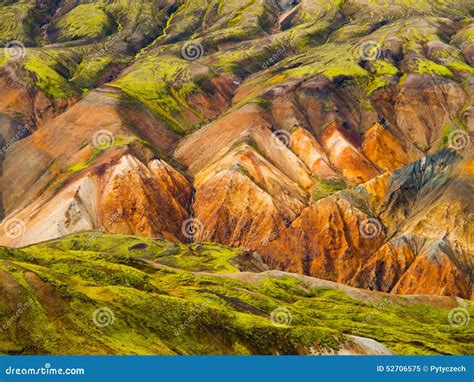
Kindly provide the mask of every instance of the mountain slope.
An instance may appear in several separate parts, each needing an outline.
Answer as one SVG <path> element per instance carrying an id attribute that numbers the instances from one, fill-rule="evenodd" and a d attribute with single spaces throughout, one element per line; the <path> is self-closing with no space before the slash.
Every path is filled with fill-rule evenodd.
<path id="1" fill-rule="evenodd" d="M 214 242 L 258 252 L 270 268 L 304 274 L 368 289 L 404 294 L 427 294 L 473 298 L 472 137 L 474 132 L 472 6 L 469 0 L 421 1 L 392 0 L 302 1 L 161 1 L 142 0 L 136 1 L 49 1 L 45 2 L 15 1 L 0 4 L 0 43 L 5 47 L 0 53 L 0 218 L 0 244 L 12 247 L 20 247 L 78 232 L 94 230 L 164 239 L 174 242 Z"/>
<path id="2" fill-rule="evenodd" d="M 266 270 L 258 255 L 213 244 L 178 245 L 164 241 L 93 233 L 85 233 L 20 249 L 0 248 L 0 272 L 4 281 L 0 286 L 1 319 L 5 324 L 0 332 L 0 352 L 11 354 L 335 354 L 377 354 L 382 348 L 384 354 L 472 354 L 472 326 L 458 327 L 450 325 L 448 317 L 453 309 L 472 313 L 472 307 L 456 298 L 419 296 L 401 297 L 350 288 L 322 280 L 275 271 L 259 273 L 245 271 Z M 368 341 L 366 337 L 379 341 L 382 345 Z M 238 264 L 252 264 L 253 269 Z"/>
<path id="3" fill-rule="evenodd" d="M 434 157 L 427 157 L 420 161 L 373 180 L 350 191 L 342 191 L 333 196 L 319 201 L 306 208 L 298 218 L 274 240 L 260 250 L 271 267 L 282 268 L 360 287 L 396 293 L 454 295 L 471 299 L 473 281 L 472 277 L 473 261 L 472 253 L 473 233 L 472 221 L 464 218 L 473 214 L 471 199 L 473 178 L 468 169 L 472 161 L 462 160 L 453 153 L 442 152 Z"/>

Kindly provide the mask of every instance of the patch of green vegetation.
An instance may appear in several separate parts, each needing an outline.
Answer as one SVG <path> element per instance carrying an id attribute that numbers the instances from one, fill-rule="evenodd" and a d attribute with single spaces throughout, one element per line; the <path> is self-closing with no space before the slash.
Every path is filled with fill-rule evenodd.
<path id="1" fill-rule="evenodd" d="M 397 82 L 396 77 L 399 72 L 398 68 L 397 68 L 387 61 L 378 59 L 371 63 L 371 70 L 373 77 L 368 85 L 367 92 L 367 96 L 370 96 L 376 90 L 390 85 Z"/>
<path id="2" fill-rule="evenodd" d="M 358 51 L 354 51 L 355 41 L 349 42 L 344 42 L 330 42 L 320 45 L 315 45 L 306 46 L 300 54 L 294 54 L 289 57 L 283 56 L 281 60 L 267 71 L 247 82 L 246 86 L 249 90 L 249 94 L 247 98 L 242 100 L 238 105 L 241 105 L 262 94 L 263 90 L 277 86 L 293 78 L 299 78 L 308 79 L 317 75 L 321 74 L 333 80 L 339 77 L 344 77 L 365 86 L 372 74 L 359 65 L 359 60 Z M 301 36 L 299 36 L 292 41 L 292 46 L 297 46 Z"/>
<path id="3" fill-rule="evenodd" d="M 38 27 L 46 17 L 54 12 L 55 4 L 43 4 L 22 0 L 14 4 L 0 5 L 0 43 L 5 36 L 3 43 L 14 40 L 18 40 L 28 46 L 26 57 L 28 72 L 32 74 L 28 81 L 36 84 L 36 77 L 41 78 L 37 86 L 46 91 L 49 98 L 64 98 L 71 95 L 84 95 L 104 81 L 108 81 L 119 73 L 115 68 L 122 68 L 132 60 L 135 54 L 134 49 L 129 49 L 127 39 L 135 44 L 143 43 L 159 33 L 160 25 L 166 16 L 164 9 L 158 9 L 153 2 L 145 1 L 134 7 L 128 1 L 112 2 L 90 2 L 76 5 L 52 25 L 48 28 L 48 36 L 43 35 Z M 95 44 L 88 42 L 84 44 L 72 43 L 62 44 L 77 39 L 98 40 Z M 6 62 L 6 58 L 0 53 L 0 65 Z M 30 54 L 39 58 L 30 60 Z M 23 67 L 23 59 L 17 62 Z M 59 44 L 49 45 L 59 40 Z"/>
<path id="4" fill-rule="evenodd" d="M 356 23 L 347 24 L 334 32 L 330 37 L 330 41 L 347 41 L 347 40 L 362 36 L 367 35 L 370 30 L 371 26 L 369 23 L 360 23 L 356 22 Z"/>
<path id="5" fill-rule="evenodd" d="M 331 67 L 323 71 L 323 74 L 330 79 L 334 79 L 334 78 L 342 76 L 355 77 L 366 77 L 369 75 L 368 72 L 356 64 L 348 64 L 350 65 L 345 65 L 337 67 Z"/>
<path id="6" fill-rule="evenodd" d="M 75 164 L 69 167 L 67 171 L 69 173 L 75 173 L 87 168 L 89 165 L 88 161 L 84 161 Z"/>
<path id="7" fill-rule="evenodd" d="M 271 103 L 269 100 L 262 98 L 257 97 L 249 101 L 249 103 L 257 104 L 258 105 L 263 108 L 263 109 L 268 110 L 271 108 Z"/>
<path id="8" fill-rule="evenodd" d="M 2 54 L 4 53 L 0 53 L 0 69 L 2 65 L 3 67 L 3 63 L 4 64 L 8 61 L 8 57 L 4 55 Z"/>
<path id="9" fill-rule="evenodd" d="M 0 4 L 0 46 L 3 46 L 7 43 L 13 41 L 30 42 L 31 40 L 29 34 L 32 22 L 34 21 L 32 14 L 35 8 L 35 3 L 28 1 L 19 1 L 12 4 Z"/>
<path id="10" fill-rule="evenodd" d="M 438 149 L 441 149 L 446 148 L 449 142 L 449 135 L 454 131 L 458 129 L 459 129 L 456 125 L 451 122 L 446 122 L 443 126 L 440 133 L 440 137 L 438 145 Z"/>
<path id="11" fill-rule="evenodd" d="M 421 75 L 426 74 L 432 76 L 434 75 L 447 77 L 454 78 L 453 74 L 447 67 L 437 64 L 432 61 L 425 59 L 417 59 L 410 69 L 413 72 Z"/>
<path id="12" fill-rule="evenodd" d="M 474 74 L 474 69 L 466 63 L 461 53 L 456 49 L 448 45 L 443 45 L 434 49 L 430 54 L 431 61 L 427 60 L 417 60 L 418 69 L 417 72 L 440 75 L 443 76 L 452 77 L 453 73 L 460 73 L 464 72 L 468 74 Z M 432 39 L 431 41 L 437 41 L 435 36 L 431 35 L 423 40 L 423 44 Z"/>
<path id="13" fill-rule="evenodd" d="M 0 301 L 0 318 L 5 321 L 15 312 L 18 302 L 31 301 L 28 308 L 11 327 L 0 333 L 0 353 L 43 354 L 308 354 L 312 351 L 332 352 L 350 344 L 344 334 L 352 334 L 375 339 L 399 354 L 470 354 L 474 351 L 472 340 L 474 333 L 472 326 L 455 327 L 448 324 L 449 309 L 409 302 L 397 304 L 381 299 L 371 303 L 353 299 L 340 290 L 311 288 L 300 278 L 291 276 L 271 277 L 262 275 L 260 281 L 246 282 L 222 276 L 218 273 L 239 272 L 230 262 L 239 250 L 213 244 L 175 244 L 160 240 L 92 232 L 73 235 L 20 249 L 0 248 L 0 269 L 8 274 L 10 287 L 5 290 L 9 297 Z M 278 308 L 284 319 L 281 325 L 274 325 L 269 317 Z M 107 326 L 101 327 L 93 325 L 99 311 L 105 312 Z M 39 288 L 50 288 L 48 294 L 37 294 Z M 466 307 L 472 316 L 474 309 Z"/>
<path id="14" fill-rule="evenodd" d="M 446 63 L 446 67 L 452 71 L 452 72 L 461 73 L 466 73 L 469 75 L 474 76 L 474 68 L 467 64 L 462 62 L 456 61 L 451 61 Z"/>
<path id="15" fill-rule="evenodd" d="M 61 42 L 87 38 L 93 39 L 105 37 L 108 34 L 113 30 L 113 20 L 107 15 L 99 4 L 88 3 L 86 4 L 81 4 L 75 7 L 63 16 L 50 27 L 48 32 L 54 36 L 57 41 Z"/>
<path id="16" fill-rule="evenodd" d="M 126 94 L 142 103 L 158 114 L 158 116 L 166 122 L 178 133 L 182 134 L 191 128 L 182 118 L 183 108 L 195 113 L 187 103 L 186 98 L 192 94 L 199 91 L 199 87 L 193 82 L 189 68 L 189 62 L 170 55 L 151 55 L 139 61 L 127 75 L 114 82 L 114 86 L 121 88 Z M 198 119 L 203 117 L 197 115 Z"/>
<path id="17" fill-rule="evenodd" d="M 209 40 L 213 46 L 224 43 L 233 42 L 237 42 L 250 37 L 261 34 L 261 30 L 264 29 L 268 22 L 268 10 L 263 3 L 256 2 L 251 0 L 239 1 L 230 0 L 225 2 L 219 2 L 217 9 L 209 7 L 204 17 L 204 22 L 207 20 L 209 15 L 219 15 L 218 21 L 209 25 L 206 34 L 206 40 Z"/>
<path id="18" fill-rule="evenodd" d="M 81 88 L 90 88 L 100 83 L 101 78 L 108 70 L 117 66 L 124 65 L 130 62 L 131 58 L 121 54 L 108 53 L 102 54 L 96 52 L 89 55 L 81 62 L 71 79 L 71 81 Z"/>
<path id="19" fill-rule="evenodd" d="M 390 80 L 385 78 L 377 77 L 370 82 L 370 83 L 367 89 L 367 96 L 369 96 L 379 89 L 382 88 L 392 85 L 394 83 Z"/>
<path id="20" fill-rule="evenodd" d="M 315 184 L 312 190 L 312 201 L 315 202 L 318 200 L 328 197 L 335 193 L 345 189 L 346 185 L 343 179 L 325 179 L 315 178 Z"/>
<path id="21" fill-rule="evenodd" d="M 383 60 L 375 60 L 373 63 L 373 69 L 376 75 L 379 76 L 387 75 L 391 76 L 395 76 L 398 74 L 399 70 L 393 65 L 387 61 Z"/>
<path id="22" fill-rule="evenodd" d="M 74 65 L 75 63 L 69 63 L 73 60 L 68 61 L 66 56 L 53 55 L 53 53 L 49 54 L 34 53 L 32 52 L 26 56 L 23 62 L 24 67 L 29 73 L 25 80 L 32 83 L 37 86 L 48 96 L 54 99 L 66 99 L 78 94 L 78 90 L 64 77 L 67 76 L 68 68 L 66 65 Z"/>
<path id="23" fill-rule="evenodd" d="M 237 256 L 242 250 L 236 249 L 232 249 L 216 244 L 205 243 L 185 245 L 172 243 L 162 240 L 149 239 L 123 235 L 110 235 L 91 233 L 87 233 L 80 235 L 75 235 L 66 237 L 54 244 L 62 250 L 87 251 L 126 254 L 132 258 L 137 257 L 175 268 L 191 271 L 198 271 L 218 273 L 231 273 L 239 271 L 236 267 L 232 265 L 231 260 Z"/>
<path id="24" fill-rule="evenodd" d="M 192 271 L 196 271 L 220 273 L 231 273 L 239 271 L 230 261 L 237 256 L 240 251 L 236 249 L 232 249 L 214 244 L 203 243 L 194 245 L 184 246 L 179 246 L 177 251 L 173 250 L 161 253 L 153 260 L 161 264 L 180 269 Z"/>

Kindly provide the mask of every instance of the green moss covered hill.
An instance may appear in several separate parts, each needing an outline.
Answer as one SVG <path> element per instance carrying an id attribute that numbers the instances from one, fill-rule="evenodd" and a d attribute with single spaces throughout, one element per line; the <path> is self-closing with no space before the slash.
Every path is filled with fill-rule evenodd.
<path id="1" fill-rule="evenodd" d="M 51 99 L 66 99 L 78 97 L 107 82 L 122 90 L 124 94 L 146 106 L 179 134 L 189 133 L 199 121 L 202 125 L 209 119 L 188 102 L 189 96 L 203 92 L 202 85 L 224 72 L 249 80 L 248 84 L 252 89 L 242 102 L 250 102 L 271 86 L 282 84 L 290 78 L 308 78 L 321 74 L 332 80 L 341 77 L 353 78 L 368 98 L 375 90 L 401 83 L 409 73 L 428 74 L 463 82 L 474 72 L 460 52 L 471 44 L 473 36 L 472 23 L 472 2 L 468 0 L 395 0 L 389 1 L 333 0 L 301 2 L 294 12 L 287 14 L 290 2 L 281 0 L 207 1 L 118 0 L 108 1 L 79 1 L 75 3 L 46 1 L 39 6 L 32 0 L 21 0 L 12 2 L 0 2 L 0 46 L 17 40 L 26 46 L 25 55 L 12 64 L 22 73 L 22 80 L 39 88 Z M 393 39 L 400 40 L 402 56 L 410 58 L 401 66 L 385 58 L 369 65 L 360 65 L 360 52 L 367 38 L 384 49 L 392 49 Z M 189 41 L 199 46 L 197 56 L 190 60 L 185 59 L 182 53 Z M 436 50 L 425 48 L 428 42 L 440 43 Z M 0 64 L 7 64 L 8 60 L 0 50 Z"/>
<path id="2" fill-rule="evenodd" d="M 443 307 L 445 299 L 435 297 L 417 300 L 348 288 L 340 290 L 329 287 L 315 287 L 303 277 L 293 276 L 279 272 L 252 273 L 239 271 L 243 264 L 250 264 L 255 270 L 262 266 L 256 254 L 212 244 L 178 245 L 159 240 L 91 233 L 85 233 L 20 249 L 0 248 L 0 322 L 6 323 L 0 333 L 0 353 L 15 354 L 291 354 L 332 353 L 352 346 L 350 334 L 375 339 L 397 354 L 473 354 L 473 326 L 454 327 L 448 323 L 449 307 Z"/>

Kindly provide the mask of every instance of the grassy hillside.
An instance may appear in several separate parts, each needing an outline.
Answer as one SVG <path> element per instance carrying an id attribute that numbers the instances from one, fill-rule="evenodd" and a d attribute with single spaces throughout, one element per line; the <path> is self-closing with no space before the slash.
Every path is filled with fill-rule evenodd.
<path id="1" fill-rule="evenodd" d="M 472 354 L 474 333 L 472 326 L 455 327 L 448 324 L 448 308 L 408 303 L 396 304 L 375 294 L 372 302 L 358 301 L 335 289 L 312 288 L 297 277 L 261 277 L 260 282 L 243 282 L 221 274 L 239 272 L 237 259 L 247 252 L 212 244 L 178 245 L 159 240 L 93 233 L 86 233 L 17 250 L 0 248 L 0 272 L 3 282 L 0 288 L 0 322 L 5 323 L 0 334 L 0 352 L 11 354 L 308 354 L 312 352 L 331 352 L 350 345 L 349 334 L 372 338 L 384 344 L 397 354 Z"/>

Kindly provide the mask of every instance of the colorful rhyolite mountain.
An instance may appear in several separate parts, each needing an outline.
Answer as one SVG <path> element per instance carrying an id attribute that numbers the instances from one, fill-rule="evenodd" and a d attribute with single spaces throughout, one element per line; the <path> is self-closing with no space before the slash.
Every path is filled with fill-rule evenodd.
<path id="1" fill-rule="evenodd" d="M 349 336 L 365 308 L 385 296 L 391 305 L 380 319 L 393 329 L 410 324 L 405 309 L 431 328 L 414 336 L 381 335 L 376 322 L 368 322 L 359 335 L 374 338 L 397 353 L 472 353 L 453 329 L 439 328 L 439 338 L 434 333 L 435 317 L 463 300 L 473 300 L 474 268 L 474 145 L 474 38 L 473 3 L 468 0 L 391 0 L 213 1 L 172 0 L 72 1 L 0 1 L 0 70 L 0 246 L 0 262 L 2 307 L 6 313 L 31 293 L 39 318 L 33 329 L 26 314 L 0 348 L 3 352 L 100 353 L 371 353 L 385 349 Z M 89 311 L 112 299 L 122 323 L 106 335 L 95 329 L 83 336 L 84 323 L 71 324 L 83 309 Z M 211 320 L 187 327 L 188 342 L 154 330 L 179 321 L 196 309 Z M 94 231 L 126 235 L 127 241 L 168 248 L 163 256 L 153 252 L 138 255 L 128 245 L 116 253 L 109 244 L 124 237 L 84 233 Z M 273 307 L 290 305 L 296 327 L 284 330 L 268 323 Z M 208 255 L 229 275 L 236 271 L 225 260 L 231 253 L 239 258 L 239 267 L 249 272 L 220 277 L 191 272 L 207 272 Z M 332 300 L 336 314 L 347 314 L 334 334 L 330 316 L 318 311 Z M 34 340 L 50 324 L 50 336 L 43 344 Z M 212 300 L 205 313 L 199 311 L 202 297 Z M 172 270 L 157 264 L 156 256 L 167 260 Z M 256 339 L 275 333 L 271 344 Z M 140 338 L 129 342 L 128 326 Z M 434 295 L 418 299 L 395 295 Z"/>

